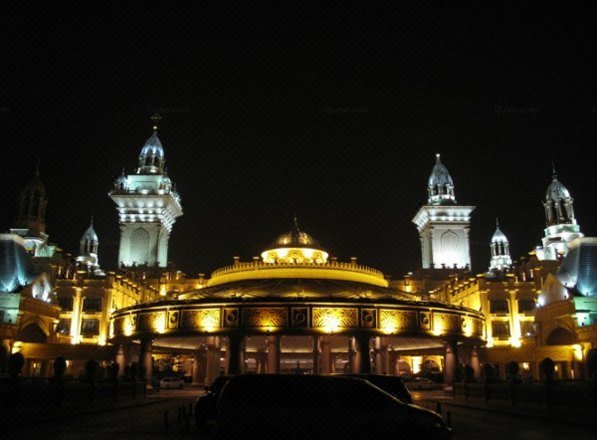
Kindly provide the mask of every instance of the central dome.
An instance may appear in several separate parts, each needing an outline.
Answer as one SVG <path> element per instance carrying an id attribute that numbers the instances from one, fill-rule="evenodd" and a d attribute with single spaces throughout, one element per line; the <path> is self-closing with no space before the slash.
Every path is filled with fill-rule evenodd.
<path id="1" fill-rule="evenodd" d="M 328 253 L 322 249 L 320 243 L 310 235 L 300 230 L 297 220 L 295 216 L 292 229 L 287 233 L 280 235 L 271 246 L 272 248 L 264 251 L 261 255 L 264 263 L 312 263 L 325 264 L 328 257 Z"/>
<path id="2" fill-rule="evenodd" d="M 296 224 L 291 231 L 287 233 L 283 234 L 278 237 L 274 243 L 275 246 L 282 246 L 305 247 L 321 247 L 318 241 L 311 236 L 305 232 L 301 231 Z"/>

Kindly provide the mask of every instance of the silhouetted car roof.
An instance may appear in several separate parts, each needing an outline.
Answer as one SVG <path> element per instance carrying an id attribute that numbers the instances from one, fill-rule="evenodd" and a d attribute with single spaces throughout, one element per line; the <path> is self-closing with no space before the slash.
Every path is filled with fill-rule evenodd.
<path id="1" fill-rule="evenodd" d="M 409 392 L 402 379 L 398 376 L 373 374 L 357 373 L 341 373 L 336 376 L 349 377 L 357 377 L 368 381 L 405 403 L 412 403 L 412 397 Z"/>
<path id="2" fill-rule="evenodd" d="M 448 439 L 451 433 L 439 415 L 431 411 L 401 401 L 366 380 L 356 377 L 342 376 L 252 374 L 232 377 L 223 388 L 217 403 L 216 419 L 217 435 L 227 439 L 266 438 L 303 439 L 330 437 L 346 440 L 371 438 L 416 439 Z"/>

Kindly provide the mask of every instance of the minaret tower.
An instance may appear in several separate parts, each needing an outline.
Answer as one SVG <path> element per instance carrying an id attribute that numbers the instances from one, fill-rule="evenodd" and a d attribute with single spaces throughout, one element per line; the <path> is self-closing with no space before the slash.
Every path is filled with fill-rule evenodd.
<path id="1" fill-rule="evenodd" d="M 573 204 L 573 199 L 564 185 L 558 181 L 554 165 L 553 170 L 552 181 L 547 189 L 544 204 L 546 221 L 545 236 L 542 240 L 543 245 L 543 249 L 538 251 L 538 258 L 546 260 L 558 260 L 558 255 L 563 256 L 568 252 L 568 243 L 577 238 L 584 236 L 581 232 L 574 215 Z"/>
<path id="2" fill-rule="evenodd" d="M 470 214 L 476 208 L 472 206 L 463 206 L 457 205 L 452 178 L 437 153 L 436 162 L 428 181 L 428 200 L 426 205 L 422 206 L 412 220 L 416 225 L 420 236 L 422 253 L 422 262 L 423 268 L 470 268 L 469 232 L 470 228 Z"/>
<path id="3" fill-rule="evenodd" d="M 139 158 L 139 165 L 135 174 L 126 175 L 124 169 L 121 176 L 117 178 L 110 196 L 117 206 L 121 234 L 119 252 L 119 263 L 127 267 L 143 265 L 166 267 L 168 259 L 168 244 L 169 236 L 176 218 L 182 215 L 182 210 L 180 198 L 165 170 L 165 157 L 164 150 L 158 135 L 158 125 L 161 118 L 155 114 L 151 119 L 153 123 L 153 132 L 142 148 Z"/>
<path id="4" fill-rule="evenodd" d="M 490 246 L 491 252 L 491 257 L 489 269 L 490 272 L 495 271 L 502 271 L 508 268 L 512 265 L 512 262 L 509 250 L 509 243 L 507 238 L 504 233 L 500 229 L 498 220 L 496 217 L 496 229 L 492 237 Z"/>
<path id="5" fill-rule="evenodd" d="M 17 216 L 15 220 L 15 227 L 11 228 L 11 232 L 22 236 L 25 240 L 25 248 L 34 256 L 43 256 L 43 250 L 48 239 L 45 220 L 48 200 L 47 194 L 44 186 L 40 179 L 38 162 L 35 171 L 35 176 L 20 193 L 19 198 L 19 207 Z"/>

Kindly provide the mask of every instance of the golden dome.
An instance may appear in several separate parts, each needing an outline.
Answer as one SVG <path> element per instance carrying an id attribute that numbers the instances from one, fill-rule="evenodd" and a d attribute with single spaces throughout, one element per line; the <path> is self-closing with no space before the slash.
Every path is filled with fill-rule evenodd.
<path id="1" fill-rule="evenodd" d="M 315 263 L 322 264 L 326 263 L 328 257 L 328 253 L 322 249 L 318 241 L 308 234 L 299 229 L 297 220 L 295 216 L 292 229 L 287 233 L 280 235 L 275 241 L 269 250 L 265 250 L 261 255 L 264 263 Z"/>

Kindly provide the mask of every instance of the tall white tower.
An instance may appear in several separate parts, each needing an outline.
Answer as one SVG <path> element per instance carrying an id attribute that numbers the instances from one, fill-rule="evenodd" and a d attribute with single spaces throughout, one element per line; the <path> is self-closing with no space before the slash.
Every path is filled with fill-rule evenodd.
<path id="1" fill-rule="evenodd" d="M 568 250 L 568 244 L 574 239 L 584 237 L 575 219 L 573 207 L 573 199 L 564 185 L 558 181 L 554 166 L 552 181 L 547 189 L 545 199 L 543 203 L 545 209 L 546 227 L 544 231 L 545 235 L 542 239 L 543 248 L 537 249 L 537 255 L 540 260 L 557 260 L 559 255 L 564 256 Z"/>
<path id="2" fill-rule="evenodd" d="M 507 238 L 504 233 L 500 230 L 498 221 L 496 218 L 496 229 L 492 237 L 490 246 L 491 252 L 491 257 L 489 269 L 490 272 L 495 271 L 501 271 L 508 268 L 512 265 L 512 262 L 509 250 L 509 243 Z"/>
<path id="3" fill-rule="evenodd" d="M 114 188 L 109 195 L 116 204 L 119 215 L 119 221 L 121 233 L 119 252 L 119 263 L 128 267 L 142 265 L 166 267 L 168 259 L 168 244 L 169 236 L 176 218 L 182 215 L 182 210 L 180 198 L 165 170 L 165 156 L 163 147 L 158 137 L 158 125 L 160 117 L 156 115 L 151 118 L 153 123 L 153 133 L 143 146 L 139 158 L 139 165 L 135 174 L 126 175 L 123 170 L 122 175 L 115 180 Z"/>
<path id="4" fill-rule="evenodd" d="M 436 162 L 428 181 L 428 200 L 426 205 L 422 206 L 412 220 L 417 226 L 421 242 L 423 268 L 470 268 L 469 232 L 470 228 L 470 214 L 476 208 L 472 206 L 461 206 L 457 204 L 454 192 L 454 185 L 451 177 L 447 169 L 440 160 L 440 155 L 436 154 Z"/>

